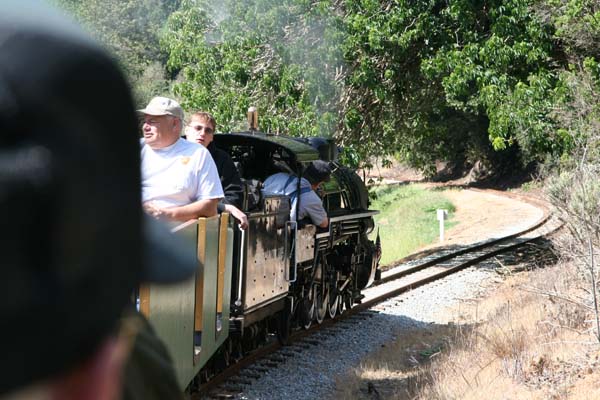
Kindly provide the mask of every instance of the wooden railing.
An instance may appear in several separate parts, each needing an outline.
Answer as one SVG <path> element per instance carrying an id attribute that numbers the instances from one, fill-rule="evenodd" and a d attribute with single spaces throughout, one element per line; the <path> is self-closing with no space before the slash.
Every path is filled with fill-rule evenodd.
<path id="1" fill-rule="evenodd" d="M 229 306 L 230 302 L 233 246 L 233 225 L 228 213 L 224 213 L 219 216 L 208 218 L 203 218 L 185 223 L 173 229 L 175 235 L 182 235 L 195 239 L 196 247 L 188 249 L 197 255 L 197 273 L 193 279 L 173 285 L 142 285 L 139 291 L 140 311 L 147 316 L 157 333 L 165 343 L 173 359 L 180 385 L 185 388 L 225 340 L 229 332 Z"/>

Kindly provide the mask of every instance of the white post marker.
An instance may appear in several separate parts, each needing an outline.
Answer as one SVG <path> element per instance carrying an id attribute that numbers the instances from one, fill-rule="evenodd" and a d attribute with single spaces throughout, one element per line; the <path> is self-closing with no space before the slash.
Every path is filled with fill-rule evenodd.
<path id="1" fill-rule="evenodd" d="M 438 209 L 437 212 L 437 218 L 439 222 L 439 229 L 440 243 L 444 242 L 444 222 L 447 216 L 447 210 L 442 209 Z"/>

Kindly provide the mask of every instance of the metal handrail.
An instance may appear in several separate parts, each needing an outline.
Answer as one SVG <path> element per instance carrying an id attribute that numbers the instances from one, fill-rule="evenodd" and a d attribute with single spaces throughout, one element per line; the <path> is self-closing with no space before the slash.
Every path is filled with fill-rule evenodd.
<path id="1" fill-rule="evenodd" d="M 285 256 L 285 258 L 290 260 L 294 272 L 293 275 L 293 280 L 290 274 L 290 266 L 286 269 L 286 273 L 285 280 L 290 283 L 296 282 L 297 276 L 296 250 L 295 252 L 297 233 L 297 221 L 286 221 L 286 228 L 285 232 L 286 238 L 285 237 L 286 246 L 286 250 L 289 244 L 289 250 Z M 293 237 L 290 244 L 290 240 L 288 236 L 288 232 L 293 232 Z"/>

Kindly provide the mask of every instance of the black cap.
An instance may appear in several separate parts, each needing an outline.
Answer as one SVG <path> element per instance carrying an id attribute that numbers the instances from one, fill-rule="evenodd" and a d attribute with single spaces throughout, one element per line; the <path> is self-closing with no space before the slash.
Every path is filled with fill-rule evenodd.
<path id="1" fill-rule="evenodd" d="M 183 246 L 163 229 L 143 220 L 141 206 L 139 143 L 136 117 L 128 85 L 115 62 L 69 23 L 44 6 L 26 1 L 5 1 L 0 6 L 0 256 L 2 260 L 0 272 L 0 395 L 68 370 L 93 353 L 114 328 L 134 289 L 142 279 L 171 282 L 190 276 L 196 268 L 195 260 L 171 249 L 173 245 Z M 148 249 L 145 260 L 152 262 L 144 266 L 143 249 Z"/>
<path id="2" fill-rule="evenodd" d="M 317 184 L 321 182 L 328 181 L 330 177 L 331 171 L 329 163 L 321 160 L 317 160 L 310 163 L 306 168 L 303 175 L 311 184 Z"/>

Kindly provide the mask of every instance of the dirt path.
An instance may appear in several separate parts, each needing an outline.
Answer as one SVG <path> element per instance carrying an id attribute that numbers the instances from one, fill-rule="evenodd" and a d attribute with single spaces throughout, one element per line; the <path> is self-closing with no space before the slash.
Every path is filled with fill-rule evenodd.
<path id="1" fill-rule="evenodd" d="M 509 235 L 530 226 L 542 217 L 543 213 L 540 209 L 527 203 L 508 196 L 494 194 L 490 191 L 467 189 L 450 189 L 443 192 L 457 208 L 452 221 L 458 223 L 445 233 L 446 240 L 441 246 L 465 245 L 491 238 Z M 448 185 L 464 185 L 468 182 L 468 178 L 462 178 L 442 184 L 430 183 L 421 183 L 424 177 L 417 171 L 397 162 L 392 162 L 391 166 L 383 168 L 375 159 L 375 168 L 367 172 L 369 178 L 377 181 L 381 178 L 381 183 L 395 184 L 411 182 L 429 188 L 437 188 L 452 187 Z M 441 243 L 435 243 L 424 248 L 425 249 L 439 247 Z"/>
<path id="2" fill-rule="evenodd" d="M 543 217 L 543 211 L 537 207 L 520 200 L 478 190 L 465 189 L 467 190 L 448 190 L 443 193 L 457 207 L 452 221 L 458 223 L 446 232 L 444 245 L 463 245 L 478 242 L 486 239 L 507 236 L 529 227 Z M 435 247 L 441 244 L 436 244 L 428 247 Z"/>

